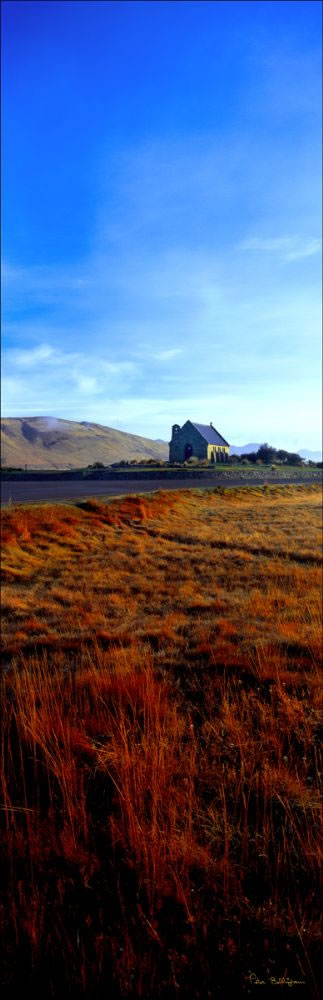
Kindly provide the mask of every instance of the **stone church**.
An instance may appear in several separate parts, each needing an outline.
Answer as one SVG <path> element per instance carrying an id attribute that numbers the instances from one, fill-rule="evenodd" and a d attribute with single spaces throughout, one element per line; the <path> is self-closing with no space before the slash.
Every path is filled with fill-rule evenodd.
<path id="1" fill-rule="evenodd" d="M 169 447 L 169 462 L 183 462 L 193 456 L 200 459 L 207 459 L 210 463 L 221 462 L 227 462 L 229 457 L 229 444 L 219 433 L 214 427 L 212 423 L 208 425 L 197 423 L 187 420 L 181 428 L 175 423 L 172 428 L 172 437 Z"/>

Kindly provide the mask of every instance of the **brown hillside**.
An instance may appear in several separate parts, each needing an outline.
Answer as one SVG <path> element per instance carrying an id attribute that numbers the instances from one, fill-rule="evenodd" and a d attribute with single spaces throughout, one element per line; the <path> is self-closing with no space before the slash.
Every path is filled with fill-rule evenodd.
<path id="1" fill-rule="evenodd" d="M 28 418 L 4 418 L 1 422 L 1 465 L 45 469 L 81 468 L 98 461 L 107 465 L 120 460 L 145 459 L 168 460 L 168 447 L 166 443 L 155 441 L 90 422 L 78 422 L 40 416 Z"/>

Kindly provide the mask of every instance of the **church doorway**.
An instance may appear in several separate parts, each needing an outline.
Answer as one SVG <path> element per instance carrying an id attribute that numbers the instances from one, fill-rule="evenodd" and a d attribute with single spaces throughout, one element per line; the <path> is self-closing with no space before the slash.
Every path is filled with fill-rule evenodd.
<path id="1" fill-rule="evenodd" d="M 193 448 L 191 444 L 189 443 L 187 443 L 185 447 L 184 456 L 184 460 L 186 460 L 190 458 L 192 456 L 193 452 Z"/>

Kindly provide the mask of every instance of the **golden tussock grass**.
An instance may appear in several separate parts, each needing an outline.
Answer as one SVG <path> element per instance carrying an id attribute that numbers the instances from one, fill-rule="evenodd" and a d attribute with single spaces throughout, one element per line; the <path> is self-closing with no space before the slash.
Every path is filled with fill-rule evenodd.
<path id="1" fill-rule="evenodd" d="M 3 513 L 3 636 L 1 808 L 3 835 L 2 913 L 5 985 L 43 990 L 46 995 L 133 997 L 207 997 L 232 987 L 237 996 L 248 991 L 250 968 L 262 978 L 286 976 L 306 982 L 301 996 L 317 996 L 316 966 L 319 935 L 320 806 L 321 506 L 318 486 L 263 490 L 167 492 L 112 501 L 15 509 Z"/>

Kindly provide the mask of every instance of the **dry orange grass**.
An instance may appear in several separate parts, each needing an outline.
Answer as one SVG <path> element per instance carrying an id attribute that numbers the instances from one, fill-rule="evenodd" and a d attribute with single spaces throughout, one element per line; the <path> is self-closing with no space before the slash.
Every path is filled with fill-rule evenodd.
<path id="1" fill-rule="evenodd" d="M 231 987 L 237 996 L 250 989 L 250 969 L 262 979 L 283 976 L 305 981 L 301 996 L 317 996 L 316 967 L 319 935 L 320 803 L 321 500 L 318 486 L 263 490 L 170 492 L 103 503 L 90 500 L 79 506 L 43 506 L 7 511 L 3 515 L 3 722 L 2 807 L 5 870 L 2 911 L 5 981 L 10 986 L 41 988 L 51 997 L 59 994 L 120 997 L 212 996 Z"/>

